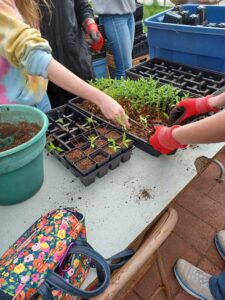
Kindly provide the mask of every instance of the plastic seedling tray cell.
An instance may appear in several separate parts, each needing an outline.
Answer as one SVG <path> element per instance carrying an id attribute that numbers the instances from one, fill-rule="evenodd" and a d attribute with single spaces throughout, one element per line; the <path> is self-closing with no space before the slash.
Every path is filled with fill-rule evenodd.
<path id="1" fill-rule="evenodd" d="M 96 165 L 97 166 L 95 162 L 89 157 L 85 157 L 81 159 L 75 163 L 74 164 L 75 168 L 83 175 L 86 175 L 91 172 L 95 169 L 96 169 Z"/>
<path id="2" fill-rule="evenodd" d="M 76 148 L 74 149 L 73 149 L 65 153 L 65 158 L 67 159 L 72 163 L 77 161 L 78 160 L 79 160 L 85 156 L 85 153 L 81 150 Z"/>
<path id="3" fill-rule="evenodd" d="M 128 132 L 127 134 L 126 132 L 127 138 L 133 139 L 132 140 L 134 141 L 134 145 L 144 151 L 152 155 L 153 156 L 157 157 L 161 155 L 160 152 L 156 151 L 147 141 L 135 135 Z M 69 105 L 70 105 L 81 111 L 82 113 L 87 115 L 88 116 L 93 116 L 93 113 L 91 113 L 83 109 L 79 106 L 84 100 L 81 98 L 77 97 L 70 100 L 69 101 Z M 118 130 L 119 128 L 115 125 L 111 123 L 110 123 L 103 119 L 99 117 L 95 116 L 95 119 L 100 123 L 106 124 L 111 129 L 113 128 Z M 114 152 L 113 154 L 112 152 L 112 156 L 115 156 Z M 121 135 L 122 137 L 122 133 L 121 131 Z M 108 150 L 109 152 L 110 154 L 110 150 Z M 104 149 L 103 149 L 104 151 L 106 150 Z"/>
<path id="4" fill-rule="evenodd" d="M 201 68 L 195 67 L 190 65 L 180 64 L 158 58 L 153 58 L 136 66 L 132 68 L 127 71 L 127 76 L 133 79 L 137 79 L 142 77 L 146 78 L 151 76 L 153 78 L 159 81 L 161 84 L 170 83 L 174 86 L 180 88 L 182 91 L 192 93 L 193 96 L 204 96 L 212 93 L 221 88 L 221 86 L 225 85 L 225 74 L 217 72 L 211 71 Z"/>
<path id="5" fill-rule="evenodd" d="M 58 130 L 60 128 L 57 126 L 58 125 L 53 122 L 49 121 L 49 126 L 48 127 L 47 134 L 52 134 Z"/>
<path id="6" fill-rule="evenodd" d="M 96 140 L 95 145 L 96 143 L 96 146 L 100 148 L 101 147 L 105 146 L 108 142 L 107 138 L 104 136 L 99 136 Z"/>
<path id="7" fill-rule="evenodd" d="M 111 147 L 111 143 L 109 143 L 102 148 L 104 152 L 108 153 L 112 159 L 119 155 L 120 153 L 121 155 L 122 149 L 120 148 L 114 149 Z"/>
<path id="8" fill-rule="evenodd" d="M 74 146 L 78 148 L 82 148 L 84 146 L 88 144 L 88 139 L 82 134 L 74 138 L 71 138 L 70 141 Z"/>
<path id="9" fill-rule="evenodd" d="M 125 162 L 130 158 L 132 150 L 131 148 L 127 149 L 124 153 L 121 153 L 121 149 L 113 155 L 111 156 L 107 153 L 103 151 L 103 147 L 108 143 L 107 138 L 97 132 L 96 129 L 90 128 L 85 133 L 90 135 L 94 133 L 97 137 L 96 142 L 100 144 L 92 149 L 91 148 L 87 138 L 84 134 L 75 134 L 80 131 L 74 131 L 74 134 L 66 131 L 57 126 L 58 130 L 52 134 L 47 135 L 47 139 L 51 144 L 49 151 L 67 168 L 86 186 L 94 182 L 96 177 L 101 177 L 108 173 L 108 169 L 114 169 L 119 166 L 120 162 Z M 83 113 L 74 107 L 68 105 L 64 105 L 53 110 L 46 114 L 51 118 L 50 124 L 56 124 L 55 120 L 59 120 L 59 116 L 64 118 L 73 119 L 74 126 L 86 124 L 86 120 L 89 115 Z M 92 116 L 97 128 L 101 129 L 105 126 L 108 132 L 115 129 L 115 128 L 106 122 L 104 122 Z M 91 158 L 90 156 L 98 153 L 104 156 L 104 163 L 102 164 L 98 161 Z M 82 170 L 82 166 L 85 158 L 87 162 L 91 162 L 94 164 L 87 170 Z M 92 153 L 87 152 L 89 147 Z M 83 157 L 79 157 L 80 154 Z"/>
<path id="10" fill-rule="evenodd" d="M 85 154 L 86 155 L 88 156 L 95 152 L 95 151 L 99 149 L 97 146 L 92 147 L 90 143 L 88 143 L 88 144 L 82 147 L 81 149 Z"/>
<path id="11" fill-rule="evenodd" d="M 111 130 L 111 129 L 107 124 L 103 124 L 97 127 L 96 128 L 97 133 L 100 135 L 101 135 L 105 134 Z"/>
<path id="12" fill-rule="evenodd" d="M 90 155 L 90 158 L 95 161 L 98 167 L 102 166 L 104 164 L 109 161 L 110 157 L 110 155 L 102 150 L 100 149 L 96 151 Z"/>

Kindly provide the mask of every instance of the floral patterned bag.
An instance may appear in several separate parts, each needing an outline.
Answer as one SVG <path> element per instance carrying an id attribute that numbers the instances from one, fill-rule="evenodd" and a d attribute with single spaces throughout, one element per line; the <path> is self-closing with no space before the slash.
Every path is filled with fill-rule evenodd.
<path id="1" fill-rule="evenodd" d="M 110 268 L 107 262 L 102 256 L 92 249 L 90 245 L 86 242 L 86 233 L 83 215 L 71 208 L 54 210 L 43 216 L 32 225 L 4 254 L 0 259 L 0 300 L 31 300 L 35 299 L 52 300 L 61 299 L 65 300 L 74 299 L 74 296 L 89 298 L 94 297 L 104 291 L 108 284 L 110 279 Z M 88 274 L 89 268 L 93 266 L 96 268 L 100 284 L 95 291 L 84 291 L 79 288 Z"/>

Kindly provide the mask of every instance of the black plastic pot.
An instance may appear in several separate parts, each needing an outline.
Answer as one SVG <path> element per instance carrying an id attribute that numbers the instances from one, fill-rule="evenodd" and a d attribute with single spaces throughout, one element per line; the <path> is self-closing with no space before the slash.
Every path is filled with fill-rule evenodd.
<path id="1" fill-rule="evenodd" d="M 211 94 L 221 88 L 225 83 L 225 74 L 211 71 L 201 68 L 195 67 L 190 65 L 180 64 L 172 62 L 158 58 L 153 58 L 138 65 L 130 69 L 126 72 L 128 77 L 132 79 L 136 80 L 142 77 L 145 78 L 149 78 L 150 76 L 154 79 L 158 80 L 162 84 L 169 83 L 185 92 L 191 93 L 194 96 L 205 96 Z"/>
<path id="2" fill-rule="evenodd" d="M 110 156 L 103 148 L 108 142 L 104 135 L 100 134 L 96 140 L 103 139 L 104 143 L 94 148 L 92 154 L 86 154 L 85 151 L 90 145 L 88 137 L 92 135 L 98 135 L 97 129 L 106 126 L 108 132 L 116 129 L 112 125 L 99 119 L 93 118 L 96 122 L 94 128 L 91 128 L 85 131 L 85 133 L 81 133 L 80 128 L 86 124 L 88 114 L 83 114 L 81 111 L 70 105 L 64 105 L 46 113 L 50 121 L 50 128 L 47 134 L 47 141 L 50 141 L 54 147 L 50 153 L 52 154 L 67 168 L 86 186 L 94 182 L 96 177 L 103 177 L 108 171 L 108 169 L 114 169 L 119 166 L 121 161 L 124 162 L 130 159 L 133 147 L 129 147 L 125 152 L 121 153 L 121 149 L 114 156 Z M 88 170 L 83 170 L 78 165 L 86 159 L 92 160 L 93 164 Z M 68 155 L 75 150 L 81 151 L 83 157 L 73 160 Z M 104 156 L 103 162 L 94 161 L 97 154 Z M 67 126 L 74 124 L 74 129 L 73 133 L 67 130 Z M 64 118 L 63 124 L 58 124 L 58 119 Z M 116 131 L 120 134 L 120 138 L 122 138 L 122 131 Z M 53 129 L 55 131 L 51 133 Z"/>

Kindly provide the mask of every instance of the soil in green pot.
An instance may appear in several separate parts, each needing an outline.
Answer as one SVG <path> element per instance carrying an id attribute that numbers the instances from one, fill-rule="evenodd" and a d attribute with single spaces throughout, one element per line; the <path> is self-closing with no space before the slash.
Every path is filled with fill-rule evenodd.
<path id="1" fill-rule="evenodd" d="M 21 123 L 14 125 L 16 124 L 4 123 L 0 124 L 0 137 L 1 139 L 8 138 L 12 137 L 12 142 L 2 147 L 0 147 L 0 152 L 2 152 L 11 149 L 20 145 L 28 141 L 38 133 L 41 129 L 41 127 L 34 123 L 20 122 Z"/>

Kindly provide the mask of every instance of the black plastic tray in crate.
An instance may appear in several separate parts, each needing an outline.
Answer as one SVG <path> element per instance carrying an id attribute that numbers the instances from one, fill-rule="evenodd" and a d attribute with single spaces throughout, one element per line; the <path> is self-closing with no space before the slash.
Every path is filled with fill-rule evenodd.
<path id="1" fill-rule="evenodd" d="M 143 4 L 137 3 L 136 4 L 136 12 L 135 10 L 134 15 L 135 21 L 142 20 L 143 18 Z"/>
<path id="2" fill-rule="evenodd" d="M 47 137 L 48 145 L 50 145 L 51 153 L 67 168 L 77 177 L 79 177 L 80 181 L 86 186 L 94 182 L 96 177 L 100 178 L 107 174 L 108 170 L 112 170 L 119 166 L 121 161 L 125 162 L 129 160 L 131 156 L 133 147 L 133 141 L 129 144 L 128 148 L 120 148 L 117 152 L 110 154 L 104 149 L 109 144 L 107 139 L 100 132 L 100 128 L 107 127 L 106 134 L 110 134 L 111 129 L 115 131 L 115 127 L 105 121 L 92 117 L 93 123 L 88 123 L 87 114 L 84 114 L 79 110 L 69 105 L 63 105 L 48 112 L 47 115 L 49 119 L 49 127 L 47 131 Z M 85 173 L 79 170 L 75 165 L 85 158 L 89 159 L 94 163 L 94 167 L 90 171 Z M 89 136 L 97 136 L 96 143 L 99 138 L 101 143 L 92 154 L 88 154 L 84 151 L 91 149 Z M 74 150 L 81 151 L 83 155 L 80 159 L 72 161 L 67 157 L 68 153 Z M 95 155 L 99 154 L 105 157 L 104 162 L 101 164 L 95 160 Z M 117 130 L 119 138 L 115 140 L 119 143 L 119 139 L 122 138 L 122 132 Z"/>
<path id="3" fill-rule="evenodd" d="M 156 80 L 158 80 L 162 84 L 168 83 L 186 92 L 188 92 L 195 96 L 205 96 L 213 93 L 225 85 L 225 74 L 217 72 L 215 72 L 205 69 L 183 64 L 172 62 L 158 58 L 153 58 L 138 65 L 130 69 L 126 72 L 128 77 L 133 79 L 137 79 L 141 77 L 147 78 L 151 77 Z"/>
<path id="4" fill-rule="evenodd" d="M 161 154 L 157 151 L 147 142 L 143 139 L 142 138 L 138 138 L 137 136 L 127 132 L 127 137 L 133 140 L 136 147 L 156 157 L 160 156 Z M 83 100 L 81 98 L 77 97 L 70 100 L 69 101 L 69 106 L 70 104 L 73 108 L 74 107 L 80 111 L 84 114 L 88 116 L 89 116 L 93 115 L 89 112 L 79 107 L 79 102 L 80 104 Z M 99 117 L 95 116 L 95 119 L 99 121 L 100 122 L 109 124 L 109 125 L 118 130 L 119 128 L 115 125 L 112 123 L 107 122 Z"/>
<path id="5" fill-rule="evenodd" d="M 137 36 L 143 33 L 143 21 L 142 20 L 140 21 L 135 22 L 135 36 Z"/>

